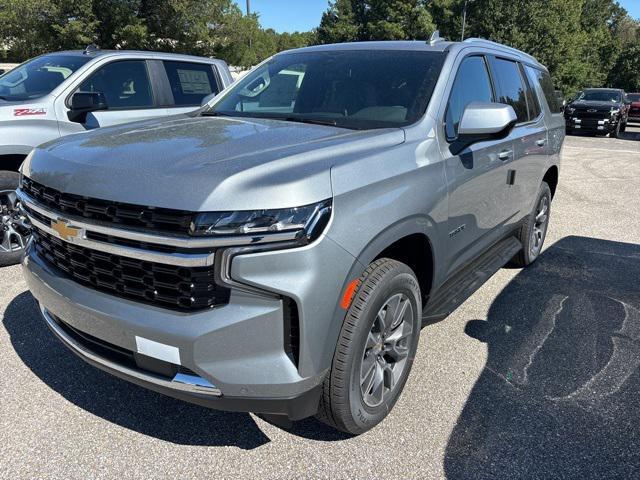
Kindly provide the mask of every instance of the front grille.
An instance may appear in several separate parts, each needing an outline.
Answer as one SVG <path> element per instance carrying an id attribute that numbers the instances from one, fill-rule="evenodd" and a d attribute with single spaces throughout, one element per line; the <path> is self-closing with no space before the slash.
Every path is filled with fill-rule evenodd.
<path id="1" fill-rule="evenodd" d="M 68 243 L 35 228 L 33 232 L 34 246 L 39 257 L 66 274 L 80 284 L 109 294 L 166 308 L 188 311 L 199 310 L 228 303 L 229 290 L 214 284 L 214 267 L 199 267 L 187 268 L 161 264 L 104 253 Z"/>
<path id="2" fill-rule="evenodd" d="M 180 210 L 150 207 L 90 198 L 62 192 L 38 183 L 24 176 L 21 189 L 40 204 L 69 215 L 120 225 L 135 227 L 151 230 L 155 233 L 167 232 L 189 234 L 191 223 L 194 213 Z"/>
<path id="3" fill-rule="evenodd" d="M 576 110 L 572 116 L 577 118 L 584 119 L 606 119 L 610 118 L 610 110 L 604 111 L 589 112 L 586 110 Z"/>

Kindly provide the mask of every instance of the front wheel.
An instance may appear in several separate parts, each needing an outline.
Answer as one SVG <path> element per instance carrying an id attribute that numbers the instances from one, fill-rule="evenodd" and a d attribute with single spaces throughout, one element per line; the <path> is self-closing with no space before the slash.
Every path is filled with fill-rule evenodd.
<path id="1" fill-rule="evenodd" d="M 26 220 L 20 213 L 19 208 L 19 202 L 15 191 L 18 186 L 19 173 L 3 171 L 0 174 L 0 267 L 5 266 L 12 265 L 19 262 L 26 246 L 29 230 Z"/>
<path id="2" fill-rule="evenodd" d="M 415 274 L 407 265 L 391 259 L 381 259 L 371 263 L 360 279 L 359 286 L 342 326 L 331 368 L 323 385 L 323 393 L 318 418 L 333 427 L 350 434 L 361 434 L 371 429 L 385 418 L 398 400 L 409 374 L 417 348 L 420 333 L 421 305 L 420 289 Z"/>
<path id="3" fill-rule="evenodd" d="M 620 137 L 620 133 L 623 131 L 621 126 L 621 122 L 617 122 L 615 126 L 613 131 L 610 134 L 610 138 L 618 138 Z"/>

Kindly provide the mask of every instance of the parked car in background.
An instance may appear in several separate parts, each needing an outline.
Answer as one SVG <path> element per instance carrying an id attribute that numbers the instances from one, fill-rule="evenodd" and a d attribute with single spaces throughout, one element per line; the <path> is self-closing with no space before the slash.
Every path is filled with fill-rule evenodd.
<path id="1" fill-rule="evenodd" d="M 412 367 L 422 323 L 442 320 L 508 261 L 523 268 L 536 260 L 542 251 L 559 174 L 560 151 L 565 137 L 565 124 L 548 70 L 525 52 L 475 38 L 452 44 L 435 38 L 430 42 L 370 42 L 318 46 L 281 53 L 259 65 L 196 114 L 113 127 L 48 143 L 35 149 L 23 164 L 19 196 L 35 230 L 23 265 L 26 279 L 50 329 L 70 349 L 90 363 L 124 379 L 178 398 L 219 409 L 256 412 L 282 423 L 314 415 L 335 428 L 357 435 L 384 420 L 398 399 Z"/>
<path id="2" fill-rule="evenodd" d="M 640 93 L 628 93 L 627 97 L 630 103 L 628 118 L 628 122 L 639 123 L 640 121 Z"/>
<path id="3" fill-rule="evenodd" d="M 616 139 L 626 128 L 628 120 L 629 102 L 624 91 L 619 89 L 594 88 L 581 91 L 565 108 L 566 130 L 568 135 L 578 131 L 593 134 L 607 134 Z"/>
<path id="4" fill-rule="evenodd" d="M 188 112 L 200 107 L 203 98 L 217 93 L 231 83 L 232 79 L 226 63 L 220 60 L 189 56 L 151 52 L 100 50 L 94 46 L 84 51 L 70 51 L 53 53 L 34 58 L 0 77 L 0 266 L 16 263 L 23 252 L 28 231 L 18 209 L 18 201 L 14 192 L 18 184 L 18 169 L 25 157 L 35 146 L 66 135 L 122 123 Z"/>

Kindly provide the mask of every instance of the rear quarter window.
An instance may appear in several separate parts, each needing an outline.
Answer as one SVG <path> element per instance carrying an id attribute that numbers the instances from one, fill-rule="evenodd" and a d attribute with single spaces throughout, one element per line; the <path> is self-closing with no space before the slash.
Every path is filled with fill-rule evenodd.
<path id="1" fill-rule="evenodd" d="M 529 78 L 533 85 L 537 84 L 542 91 L 551 112 L 554 113 L 562 113 L 562 104 L 556 93 L 551 76 L 546 72 L 526 65 L 526 70 Z"/>

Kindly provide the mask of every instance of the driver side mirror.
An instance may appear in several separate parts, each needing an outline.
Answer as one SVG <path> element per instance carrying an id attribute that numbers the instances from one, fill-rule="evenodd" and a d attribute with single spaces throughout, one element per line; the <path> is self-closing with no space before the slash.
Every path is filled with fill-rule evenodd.
<path id="1" fill-rule="evenodd" d="M 75 121 L 84 122 L 87 113 L 96 111 L 107 110 L 108 107 L 104 93 L 98 92 L 77 92 L 71 97 L 70 106 L 70 111 L 68 115 L 71 121 Z"/>
<path id="2" fill-rule="evenodd" d="M 472 102 L 465 109 L 460 122 L 458 130 L 458 138 L 449 146 L 452 154 L 457 155 L 470 146 L 478 142 L 503 139 L 507 137 L 517 123 L 517 116 L 512 106 L 498 103 Z"/>

